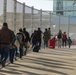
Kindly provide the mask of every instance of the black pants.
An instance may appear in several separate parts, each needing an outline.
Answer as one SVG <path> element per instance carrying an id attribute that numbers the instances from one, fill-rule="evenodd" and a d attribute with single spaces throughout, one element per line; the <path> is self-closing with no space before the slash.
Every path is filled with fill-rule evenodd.
<path id="1" fill-rule="evenodd" d="M 66 48 L 66 40 L 62 40 L 62 46 L 64 47 L 65 46 Z"/>
<path id="2" fill-rule="evenodd" d="M 20 50 L 20 58 L 22 58 L 23 54 L 23 45 L 20 45 L 19 52 Z"/>
<path id="3" fill-rule="evenodd" d="M 6 60 L 7 60 L 10 48 L 6 46 L 0 46 L 1 57 L 1 61 L 2 67 L 5 67 Z"/>
<path id="4" fill-rule="evenodd" d="M 38 41 L 39 45 L 39 50 L 41 47 L 41 37 Z"/>

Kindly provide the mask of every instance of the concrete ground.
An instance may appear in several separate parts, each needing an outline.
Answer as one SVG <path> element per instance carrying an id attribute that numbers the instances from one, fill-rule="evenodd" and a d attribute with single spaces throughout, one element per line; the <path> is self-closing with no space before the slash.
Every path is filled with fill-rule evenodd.
<path id="1" fill-rule="evenodd" d="M 50 48 L 45 49 L 41 49 L 39 53 L 29 52 L 31 53 L 29 53 L 25 56 L 24 56 L 22 60 L 18 59 L 18 61 L 15 61 L 14 64 L 10 64 L 8 65 L 4 68 L 0 69 L 0 75 L 76 75 L 76 47 L 74 46 L 73 45 L 70 49 L 68 48 L 63 48 L 49 49 Z"/>

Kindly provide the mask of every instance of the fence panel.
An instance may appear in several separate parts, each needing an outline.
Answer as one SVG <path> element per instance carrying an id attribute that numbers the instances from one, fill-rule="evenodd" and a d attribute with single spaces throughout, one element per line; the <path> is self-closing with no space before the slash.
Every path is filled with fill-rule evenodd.
<path id="1" fill-rule="evenodd" d="M 33 16 L 33 30 L 38 29 L 36 28 L 40 27 L 40 15 L 39 10 L 35 9 L 32 11 L 34 11 Z"/>
<path id="2" fill-rule="evenodd" d="M 8 23 L 8 27 L 12 30 L 14 31 L 14 0 L 7 0 L 7 9 L 6 13 L 7 11 L 6 16 L 6 22 Z"/>
<path id="3" fill-rule="evenodd" d="M 24 13 L 25 11 L 24 16 L 23 18 L 23 4 L 17 1 L 16 10 L 16 26 L 15 23 L 15 6 L 14 2 L 15 4 L 14 0 L 7 0 L 7 3 L 8 4 L 3 4 L 6 2 L 5 0 L 0 0 L 0 28 L 1 28 L 4 21 L 6 21 L 8 23 L 8 27 L 12 30 L 16 30 L 17 33 L 19 29 L 19 28 L 23 28 L 23 26 L 27 28 L 27 32 L 28 30 L 31 34 L 31 30 L 32 31 L 38 28 L 39 26 L 42 30 L 43 32 L 45 28 L 47 28 L 51 27 L 51 31 L 53 35 L 58 33 L 59 29 L 63 30 L 62 31 L 62 32 L 66 31 L 67 35 L 71 36 L 69 35 L 74 34 L 75 36 L 76 32 L 76 16 L 75 16 L 68 14 L 68 16 L 59 15 L 53 14 L 51 12 L 51 16 L 50 13 L 48 11 L 44 11 L 40 10 L 42 11 L 33 8 L 26 5 L 25 4 L 25 8 Z M 5 11 L 4 7 L 7 9 Z M 6 5 L 8 6 L 6 7 L 5 7 Z M 73 13 L 75 13 L 74 11 Z M 23 19 L 24 17 L 24 21 Z"/>
<path id="4" fill-rule="evenodd" d="M 3 19 L 4 16 L 3 11 L 4 4 L 4 0 L 0 0 L 0 30 L 2 26 L 4 20 Z"/>
<path id="5" fill-rule="evenodd" d="M 58 32 L 60 28 L 59 29 L 60 24 L 59 15 L 51 14 L 51 33 L 54 35 L 56 35 Z"/>
<path id="6" fill-rule="evenodd" d="M 70 26 L 70 28 L 69 29 L 71 30 L 69 30 L 71 34 L 72 33 L 76 35 L 76 17 L 70 17 L 70 24 L 69 22 Z"/>
<path id="7" fill-rule="evenodd" d="M 60 30 L 61 28 L 62 32 L 66 32 L 66 34 L 68 34 L 68 30 L 69 22 L 69 17 L 64 16 L 60 16 Z"/>
<path id="8" fill-rule="evenodd" d="M 19 29 L 22 28 L 23 28 L 23 4 L 22 4 L 18 2 L 17 3 L 16 15 L 16 31 L 17 33 Z"/>
<path id="9" fill-rule="evenodd" d="M 44 12 L 43 10 L 42 15 L 42 25 L 41 25 L 43 32 L 45 28 L 49 28 L 50 26 L 50 14 L 48 12 Z"/>
<path id="10" fill-rule="evenodd" d="M 25 23 L 24 27 L 28 28 L 27 29 L 27 31 L 31 32 L 32 30 L 31 31 L 32 27 L 31 29 L 32 25 L 32 18 L 31 20 L 32 12 L 32 8 L 28 6 L 25 5 Z"/>

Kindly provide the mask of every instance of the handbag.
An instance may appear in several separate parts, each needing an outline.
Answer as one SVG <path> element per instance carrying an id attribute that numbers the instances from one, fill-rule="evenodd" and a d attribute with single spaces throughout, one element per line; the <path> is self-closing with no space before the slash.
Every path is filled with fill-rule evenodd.
<path id="1" fill-rule="evenodd" d="M 18 40 L 16 39 L 14 43 L 14 44 L 18 49 L 20 46 L 20 44 Z"/>
<path id="2" fill-rule="evenodd" d="M 28 41 L 29 42 L 25 42 L 25 48 L 31 48 L 32 46 L 32 44 Z"/>

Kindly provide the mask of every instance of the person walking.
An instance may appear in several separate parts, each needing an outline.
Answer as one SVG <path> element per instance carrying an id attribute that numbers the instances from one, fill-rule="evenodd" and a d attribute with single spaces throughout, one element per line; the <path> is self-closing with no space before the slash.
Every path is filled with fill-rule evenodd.
<path id="1" fill-rule="evenodd" d="M 67 36 L 65 31 L 62 35 L 62 46 L 64 47 L 65 46 L 66 47 L 67 40 Z"/>
<path id="2" fill-rule="evenodd" d="M 16 55 L 17 49 L 17 48 L 15 44 L 16 39 L 16 35 L 14 34 L 13 40 L 14 38 L 14 44 L 13 44 L 11 48 L 10 46 L 9 57 L 10 63 L 14 64 L 12 63 L 14 63 L 14 59 Z M 11 44 L 10 43 L 10 45 L 11 45 Z"/>
<path id="3" fill-rule="evenodd" d="M 47 28 L 46 28 L 44 33 L 43 34 L 44 46 L 44 48 L 47 48 L 48 46 L 49 34 Z"/>
<path id="4" fill-rule="evenodd" d="M 70 37 L 68 37 L 68 40 L 67 38 L 69 49 L 71 47 L 72 41 Z"/>
<path id="5" fill-rule="evenodd" d="M 23 28 L 23 32 L 26 37 L 24 41 L 25 43 L 25 47 L 26 49 L 24 53 L 26 55 L 27 54 L 28 44 L 30 41 L 30 36 L 28 32 L 27 30 L 26 32 L 26 28 Z"/>
<path id="6" fill-rule="evenodd" d="M 31 36 L 32 46 L 32 47 L 36 46 L 36 45 L 38 42 L 38 38 L 37 31 L 35 29 Z"/>
<path id="7" fill-rule="evenodd" d="M 61 48 L 62 42 L 62 31 L 60 29 L 57 36 L 58 42 L 58 48 Z"/>
<path id="8" fill-rule="evenodd" d="M 49 40 L 50 40 L 52 35 L 51 34 L 51 28 L 47 28 L 49 29 L 47 30 L 49 34 Z"/>
<path id="9" fill-rule="evenodd" d="M 8 28 L 8 24 L 7 23 L 3 23 L 3 26 L 1 30 L 0 31 L 0 45 L 1 55 L 1 59 L 2 67 L 5 67 L 5 64 L 8 57 L 8 54 L 10 50 L 10 43 L 11 45 L 11 49 L 14 43 L 14 38 L 13 40 L 14 34 L 14 32 Z"/>
<path id="10" fill-rule="evenodd" d="M 38 37 L 39 49 L 41 48 L 41 40 L 42 42 L 41 38 L 42 32 L 40 28 L 38 28 L 37 33 Z"/>
<path id="11" fill-rule="evenodd" d="M 17 34 L 18 39 L 19 37 L 20 48 L 19 46 L 20 55 L 20 59 L 22 59 L 23 53 L 23 49 L 25 38 L 26 38 L 22 30 L 22 28 L 20 28 L 18 33 Z"/>

